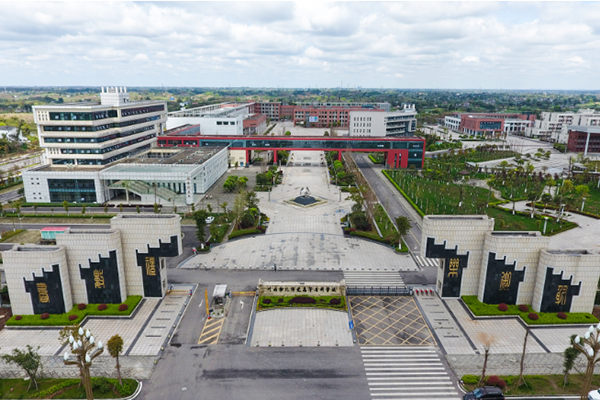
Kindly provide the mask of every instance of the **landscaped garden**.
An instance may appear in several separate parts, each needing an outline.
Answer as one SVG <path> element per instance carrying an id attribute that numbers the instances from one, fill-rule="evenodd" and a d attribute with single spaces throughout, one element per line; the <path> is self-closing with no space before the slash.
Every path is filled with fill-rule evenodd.
<path id="1" fill-rule="evenodd" d="M 81 379 L 67 379 L 40 378 L 36 379 L 38 386 L 38 390 L 33 387 L 28 391 L 29 380 L 19 379 L 0 379 L 0 399 L 21 399 L 26 398 L 49 399 L 81 399 L 86 398 L 85 388 L 80 383 Z M 136 390 L 138 386 L 138 382 L 133 379 L 122 379 L 123 384 L 121 386 L 117 379 L 113 379 L 100 377 L 91 377 L 94 398 L 99 399 L 123 398 L 132 395 Z"/>
<path id="2" fill-rule="evenodd" d="M 257 310 L 286 307 L 305 307 L 328 308 L 333 309 L 346 310 L 346 302 L 344 296 L 330 296 L 324 295 L 322 296 L 300 295 L 294 296 L 260 296 L 257 305 Z"/>
<path id="3" fill-rule="evenodd" d="M 524 375 L 525 384 L 520 386 L 517 384 L 519 376 L 489 376 L 486 380 L 486 385 L 500 387 L 505 395 L 518 396 L 528 396 L 535 395 L 539 396 L 546 395 L 580 395 L 584 380 L 584 374 L 568 374 L 568 383 L 564 386 L 565 375 Z M 464 375 L 462 379 L 464 386 L 467 391 L 471 391 L 478 387 L 480 376 L 470 375 Z M 592 387 L 600 387 L 600 375 L 594 375 L 592 382 Z"/>
<path id="4" fill-rule="evenodd" d="M 548 214 L 549 219 L 546 223 L 543 215 L 535 214 L 532 219 L 530 213 L 514 211 L 514 216 L 512 210 L 497 206 L 500 201 L 494 197 L 489 189 L 468 185 L 465 180 L 454 181 L 447 179 L 439 180 L 432 177 L 424 177 L 415 172 L 392 170 L 383 172 L 422 217 L 427 214 L 456 215 L 485 214 L 495 219 L 495 230 L 512 231 L 543 231 L 544 224 L 546 224 L 546 235 L 552 235 L 575 227 L 578 225 L 563 219 L 558 220 Z"/>
<path id="5" fill-rule="evenodd" d="M 45 314 L 27 315 L 13 315 L 6 323 L 7 326 L 63 326 L 80 324 L 83 319 L 87 316 L 129 316 L 135 309 L 141 301 L 142 296 L 128 296 L 124 303 L 118 304 L 80 304 L 76 305 L 69 312 L 62 314 Z"/>
<path id="6" fill-rule="evenodd" d="M 512 305 L 500 304 L 493 305 L 480 302 L 476 296 L 461 296 L 462 300 L 475 316 L 502 316 L 511 315 L 520 316 L 523 321 L 530 325 L 572 324 L 584 324 L 588 325 L 597 323 L 600 321 L 590 313 L 563 313 L 565 312 L 554 313 L 534 312 L 530 305 Z"/>

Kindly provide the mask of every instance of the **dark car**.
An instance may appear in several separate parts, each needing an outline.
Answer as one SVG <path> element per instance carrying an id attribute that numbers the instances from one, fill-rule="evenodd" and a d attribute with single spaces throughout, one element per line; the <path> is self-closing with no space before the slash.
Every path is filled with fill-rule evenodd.
<path id="1" fill-rule="evenodd" d="M 486 387 L 478 388 L 465 394 L 463 397 L 464 400 L 490 399 L 495 399 L 504 400 L 505 398 L 501 390 L 497 387 L 489 386 L 484 386 Z"/>

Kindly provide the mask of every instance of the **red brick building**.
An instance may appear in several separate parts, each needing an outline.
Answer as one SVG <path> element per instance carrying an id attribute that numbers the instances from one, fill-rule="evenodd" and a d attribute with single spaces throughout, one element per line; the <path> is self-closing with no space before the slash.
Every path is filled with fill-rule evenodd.
<path id="1" fill-rule="evenodd" d="M 600 127 L 579 126 L 574 129 L 569 129 L 569 133 L 567 145 L 567 150 L 571 152 L 575 152 L 587 154 L 588 153 L 600 153 Z"/>
<path id="2" fill-rule="evenodd" d="M 243 120 L 243 131 L 244 135 L 257 134 L 262 134 L 266 130 L 266 126 L 267 116 L 259 113 L 260 114 L 254 114 L 248 117 Z"/>

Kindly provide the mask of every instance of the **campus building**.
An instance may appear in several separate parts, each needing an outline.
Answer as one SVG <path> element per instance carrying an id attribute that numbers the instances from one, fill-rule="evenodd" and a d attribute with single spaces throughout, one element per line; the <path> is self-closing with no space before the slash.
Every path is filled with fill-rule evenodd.
<path id="1" fill-rule="evenodd" d="M 557 143 L 567 144 L 569 140 L 569 126 L 579 126 L 583 127 L 588 126 L 600 126 L 600 112 L 593 109 L 581 109 L 576 112 L 542 112 L 540 119 L 536 120 L 534 125 L 529 129 L 526 130 L 526 136 Z"/>
<path id="2" fill-rule="evenodd" d="M 445 126 L 450 129 L 464 134 L 481 136 L 499 134 L 517 134 L 524 133 L 528 127 L 532 125 L 535 120 L 535 115 L 530 113 L 460 113 L 452 115 L 445 116 L 444 121 Z"/>
<path id="3" fill-rule="evenodd" d="M 51 166 L 105 165 L 149 149 L 156 140 L 156 136 L 165 128 L 167 109 L 165 101 L 145 101 L 131 102 L 126 88 L 113 88 L 102 88 L 99 102 L 86 102 L 33 106 L 34 119 L 37 125 L 40 147 L 45 150 L 46 158 Z"/>
<path id="4" fill-rule="evenodd" d="M 535 312 L 592 312 L 600 273 L 600 254 L 584 249 L 553 250 L 548 248 L 550 239 L 539 232 L 511 232 L 494 231 L 494 219 L 484 215 L 449 216 L 445 215 L 427 215 L 423 220 L 421 256 L 439 260 L 436 289 L 442 298 L 458 298 L 465 295 L 477 296 L 478 300 L 487 304 L 530 304 Z"/>
<path id="5" fill-rule="evenodd" d="M 571 152 L 584 153 L 584 157 L 591 153 L 600 153 L 600 124 L 596 124 L 595 126 L 568 126 L 568 135 L 567 150 Z"/>
<path id="6" fill-rule="evenodd" d="M 145 297 L 164 297 L 168 288 L 165 257 L 179 256 L 182 251 L 180 221 L 181 217 L 175 214 L 167 215 L 119 215 L 111 219 L 111 227 L 107 229 L 68 229 L 56 235 L 56 245 L 15 245 L 12 249 L 2 252 L 7 285 L 10 292 L 13 315 L 24 315 L 48 313 L 61 314 L 68 312 L 75 304 L 104 303 L 118 304 L 125 301 L 127 296 L 138 295 Z"/>
<path id="7" fill-rule="evenodd" d="M 362 110 L 358 111 L 350 111 L 349 117 L 348 136 L 369 136 L 373 137 L 390 136 L 414 136 L 417 124 L 417 112 L 415 106 L 405 104 L 402 110 L 390 112 L 386 112 L 382 110 L 374 109 L 366 111 Z"/>

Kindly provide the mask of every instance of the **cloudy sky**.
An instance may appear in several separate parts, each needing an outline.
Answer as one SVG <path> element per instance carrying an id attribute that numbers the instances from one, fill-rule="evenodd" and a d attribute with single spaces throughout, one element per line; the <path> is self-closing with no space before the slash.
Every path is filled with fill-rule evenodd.
<path id="1" fill-rule="evenodd" d="M 600 90 L 600 3 L 546 2 L 541 3 L 499 2 L 434 3 L 412 2 L 242 2 L 51 2 L 1 1 L 0 6 L 0 85 L 75 85 L 172 86 L 329 87 L 348 86 L 406 88 L 556 89 Z"/>

